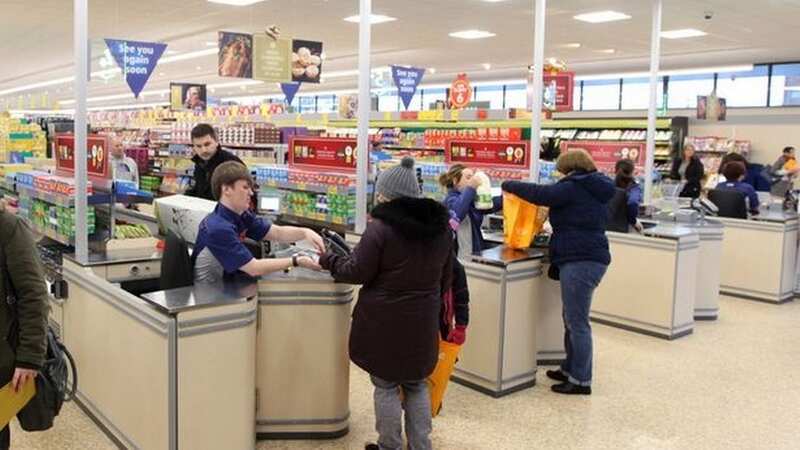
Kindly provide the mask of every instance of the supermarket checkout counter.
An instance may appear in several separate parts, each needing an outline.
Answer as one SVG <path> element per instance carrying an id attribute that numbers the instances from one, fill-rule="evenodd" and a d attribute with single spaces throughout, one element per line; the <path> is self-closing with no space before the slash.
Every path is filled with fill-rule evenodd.
<path id="1" fill-rule="evenodd" d="M 73 256 L 65 256 L 62 271 L 69 290 L 58 315 L 64 341 L 74 356 L 79 374 L 78 403 L 120 447 L 149 449 L 208 448 L 253 449 L 256 438 L 329 438 L 347 434 L 349 421 L 349 369 L 347 345 L 353 287 L 335 284 L 329 275 L 300 270 L 270 275 L 256 282 L 207 284 L 143 294 L 140 298 L 123 288 L 131 281 L 157 280 L 160 270 L 159 254 L 134 250 L 92 255 L 88 265 L 78 264 Z"/>
<path id="2" fill-rule="evenodd" d="M 697 292 L 697 272 L 700 243 L 699 233 L 691 229 L 677 224 L 658 223 L 646 229 L 644 234 L 607 232 L 612 260 L 604 279 L 595 292 L 590 314 L 592 321 L 671 340 L 691 334 L 694 327 L 694 311 Z M 642 268 L 642 261 L 647 261 L 647 268 Z"/>
<path id="3" fill-rule="evenodd" d="M 542 260 L 546 252 L 536 249 L 514 250 L 501 245 L 473 256 L 469 261 L 463 261 L 470 290 L 470 336 L 461 351 L 452 379 L 458 383 L 494 397 L 500 397 L 535 385 L 537 366 L 537 298 L 530 293 L 536 292 L 543 277 Z"/>
<path id="4" fill-rule="evenodd" d="M 533 294 L 536 301 L 536 326 L 537 364 L 541 366 L 551 366 L 560 365 L 566 357 L 564 346 L 564 331 L 560 285 L 558 281 L 552 280 L 545 275 L 538 279 L 535 293 Z M 502 245 L 504 236 L 502 231 L 495 231 L 483 230 L 484 240 L 497 245 Z M 547 274 L 549 267 L 549 259 L 544 255 L 540 260 L 542 273 Z M 538 248 L 546 255 L 547 248 Z"/>
<path id="5" fill-rule="evenodd" d="M 725 226 L 725 236 L 722 248 L 723 254 L 721 268 L 721 293 L 731 296 L 773 303 L 783 303 L 794 299 L 795 266 L 797 257 L 798 235 L 798 213 L 765 209 L 760 215 L 747 219 L 718 218 Z"/>

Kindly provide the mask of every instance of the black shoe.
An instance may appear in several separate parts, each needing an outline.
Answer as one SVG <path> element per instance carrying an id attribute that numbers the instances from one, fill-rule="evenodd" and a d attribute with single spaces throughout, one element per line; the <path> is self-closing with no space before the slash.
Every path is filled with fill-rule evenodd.
<path id="1" fill-rule="evenodd" d="M 556 393 L 571 395 L 591 395 L 591 386 L 579 386 L 568 381 L 564 383 L 551 386 L 551 390 Z"/>
<path id="2" fill-rule="evenodd" d="M 561 383 L 566 382 L 568 381 L 568 377 L 560 370 L 547 370 L 546 372 L 546 376 L 551 379 L 556 381 L 563 382 Z"/>
<path id="3" fill-rule="evenodd" d="M 365 445 L 365 450 L 379 450 L 379 446 L 378 445 L 373 443 L 370 443 Z"/>

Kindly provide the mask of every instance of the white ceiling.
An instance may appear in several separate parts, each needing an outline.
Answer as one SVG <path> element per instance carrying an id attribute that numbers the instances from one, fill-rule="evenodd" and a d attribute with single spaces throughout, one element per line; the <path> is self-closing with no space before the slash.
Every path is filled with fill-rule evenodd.
<path id="1" fill-rule="evenodd" d="M 498 79 L 521 78 L 532 60 L 533 0 L 509 0 L 492 4 L 480 0 L 373 0 L 373 11 L 399 20 L 373 26 L 372 67 L 398 64 L 437 68 L 436 75 L 427 74 L 424 82 L 448 82 L 457 72 L 468 72 L 473 79 Z M 326 57 L 322 74 L 351 70 L 357 68 L 358 25 L 341 20 L 358 12 L 358 0 L 268 0 L 250 7 L 235 7 L 209 3 L 205 0 L 90 0 L 90 35 L 96 55 L 102 51 L 101 38 L 108 37 L 168 43 L 173 56 L 209 49 L 205 42 L 215 41 L 217 30 L 257 32 L 272 24 L 278 25 L 286 36 L 324 41 Z M 696 28 L 708 32 L 708 36 L 679 40 L 662 40 L 662 68 L 671 69 L 765 62 L 800 60 L 800 46 L 794 45 L 800 28 L 800 0 L 664 0 L 663 29 Z M 578 74 L 606 73 L 648 69 L 651 6 L 648 0 L 550 0 L 547 10 L 546 56 L 562 58 Z M 72 0 L 0 0 L 0 60 L 0 91 L 72 75 Z M 216 55 L 208 55 L 161 66 L 144 91 L 167 89 L 169 81 L 198 81 L 213 85 L 238 81 L 216 76 Z M 46 90 L 50 100 L 72 98 L 70 83 L 0 96 L 0 109 L 8 99 L 15 106 L 19 96 L 40 96 Z M 575 14 L 610 9 L 632 15 L 630 20 L 601 24 L 588 24 L 572 19 Z M 108 82 L 92 81 L 89 96 L 124 94 L 129 90 L 118 78 Z M 330 78 L 320 86 L 306 86 L 301 91 L 354 88 L 356 76 Z M 470 41 L 451 38 L 447 33 L 472 28 L 487 30 L 497 34 L 494 38 Z M 276 92 L 275 84 L 247 87 L 247 94 Z M 216 96 L 242 95 L 245 91 L 237 87 L 216 89 Z M 118 104 L 128 100 L 113 99 L 91 105 Z M 564 44 L 581 42 L 581 49 L 566 48 Z M 160 101 L 159 95 L 144 98 L 143 102 Z M 706 11 L 714 12 L 711 21 L 703 18 Z M 617 52 L 610 55 L 599 51 L 612 48 Z M 492 71 L 483 70 L 483 63 L 491 63 Z"/>

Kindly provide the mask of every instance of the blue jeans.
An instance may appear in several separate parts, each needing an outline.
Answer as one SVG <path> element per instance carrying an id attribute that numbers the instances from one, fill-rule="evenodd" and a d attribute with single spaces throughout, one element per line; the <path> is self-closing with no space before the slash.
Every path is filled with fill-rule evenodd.
<path id="1" fill-rule="evenodd" d="M 560 272 L 560 281 L 563 309 L 563 318 L 565 329 L 565 344 L 566 358 L 560 369 L 568 378 L 569 382 L 582 386 L 590 386 L 592 379 L 592 337 L 589 316 L 593 292 L 602 280 L 607 268 L 606 264 L 590 261 L 567 262 L 559 266 Z"/>

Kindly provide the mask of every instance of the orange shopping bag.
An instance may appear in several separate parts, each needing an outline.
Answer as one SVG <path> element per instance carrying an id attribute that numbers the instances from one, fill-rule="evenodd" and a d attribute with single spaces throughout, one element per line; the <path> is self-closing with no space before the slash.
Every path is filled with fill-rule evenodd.
<path id="1" fill-rule="evenodd" d="M 434 371 L 427 379 L 431 401 L 431 407 L 432 417 L 436 417 L 439 413 L 448 382 L 453 371 L 461 346 L 444 340 L 440 339 L 439 350 L 439 359 Z"/>
<path id="2" fill-rule="evenodd" d="M 503 192 L 504 239 L 506 246 L 517 249 L 528 248 L 536 234 L 541 230 L 544 223 L 547 219 L 548 209 L 525 201 L 515 195 Z"/>

